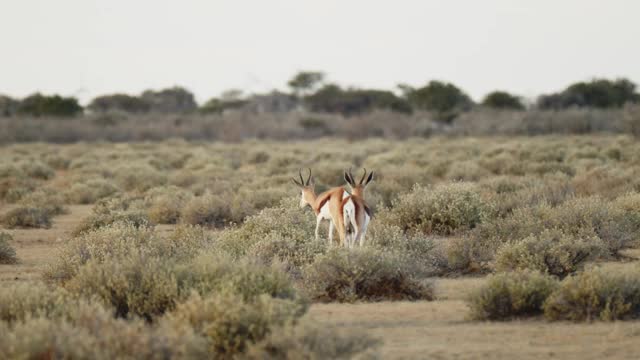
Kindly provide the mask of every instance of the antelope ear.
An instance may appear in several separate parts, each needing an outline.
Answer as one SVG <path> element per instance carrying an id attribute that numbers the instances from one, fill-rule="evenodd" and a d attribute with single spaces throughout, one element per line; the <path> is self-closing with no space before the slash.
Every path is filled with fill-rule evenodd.
<path id="1" fill-rule="evenodd" d="M 367 184 L 373 180 L 373 177 L 374 173 L 372 170 L 368 177 L 365 184 Z"/>
<path id="2" fill-rule="evenodd" d="M 315 184 L 315 179 L 312 175 L 309 179 L 309 180 L 307 184 L 307 186 L 314 186 Z"/>

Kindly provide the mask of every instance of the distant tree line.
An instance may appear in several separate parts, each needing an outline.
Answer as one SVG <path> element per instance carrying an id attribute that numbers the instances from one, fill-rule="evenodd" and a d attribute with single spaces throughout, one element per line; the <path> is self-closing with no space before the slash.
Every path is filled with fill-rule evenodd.
<path id="1" fill-rule="evenodd" d="M 239 90 L 231 90 L 208 100 L 201 107 L 196 103 L 194 95 L 183 87 L 174 87 L 158 90 L 148 90 L 137 96 L 125 94 L 113 94 L 96 97 L 83 110 L 76 98 L 36 93 L 20 100 L 0 95 L 0 116 L 26 115 L 36 117 L 42 116 L 71 117 L 87 112 L 96 113 L 108 113 L 117 112 L 135 114 L 153 113 L 168 114 L 188 113 L 221 114 L 229 111 L 278 112 L 287 112 L 301 109 L 317 113 L 340 114 L 346 116 L 358 115 L 379 109 L 408 114 L 417 111 L 428 111 L 434 114 L 437 121 L 450 122 L 459 115 L 476 107 L 522 111 L 527 109 L 521 97 L 504 91 L 495 91 L 486 95 L 480 103 L 476 103 L 462 90 L 453 84 L 441 81 L 431 81 L 421 87 L 400 84 L 397 92 L 377 89 L 343 87 L 326 81 L 325 73 L 314 71 L 300 71 L 287 82 L 291 92 L 274 91 L 270 93 L 246 96 Z M 596 79 L 572 84 L 561 92 L 542 95 L 529 107 L 542 110 L 559 110 L 571 108 L 619 108 L 628 103 L 640 103 L 640 97 L 633 82 L 626 79 Z"/>

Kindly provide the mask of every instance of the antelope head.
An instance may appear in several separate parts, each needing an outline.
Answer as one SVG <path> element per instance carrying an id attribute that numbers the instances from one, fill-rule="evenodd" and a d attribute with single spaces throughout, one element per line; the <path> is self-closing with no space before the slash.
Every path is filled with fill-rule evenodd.
<path id="1" fill-rule="evenodd" d="M 309 174 L 305 182 L 301 173 L 301 168 L 299 171 L 299 176 L 300 180 L 299 181 L 294 178 L 291 179 L 297 187 L 300 188 L 301 192 L 300 207 L 303 208 L 307 206 L 307 205 L 312 206 L 313 202 L 315 201 L 314 180 L 311 173 L 311 169 L 309 168 Z"/>
<path id="2" fill-rule="evenodd" d="M 364 172 L 359 182 L 357 184 L 355 181 L 352 173 L 350 168 L 349 170 L 344 172 L 344 179 L 349 185 L 352 191 L 352 194 L 359 197 L 364 198 L 364 191 L 366 187 L 373 179 L 374 172 L 372 170 L 367 176 L 367 172 L 366 168 L 363 168 Z"/>

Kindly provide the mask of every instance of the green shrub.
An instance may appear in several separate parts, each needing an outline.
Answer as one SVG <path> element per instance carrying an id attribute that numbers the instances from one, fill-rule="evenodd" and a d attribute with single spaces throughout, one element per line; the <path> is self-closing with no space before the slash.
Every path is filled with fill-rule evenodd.
<path id="1" fill-rule="evenodd" d="M 476 186 L 469 183 L 451 183 L 432 187 L 424 187 L 417 185 L 408 193 L 399 197 L 387 214 L 381 214 L 381 221 L 402 227 L 405 231 L 420 232 L 427 234 L 433 233 L 445 235 L 453 233 L 459 230 L 470 229 L 481 223 L 491 215 L 492 207 L 482 199 Z"/>
<path id="2" fill-rule="evenodd" d="M 228 224 L 229 220 L 231 217 L 230 200 L 227 196 L 215 195 L 208 193 L 198 197 L 195 197 L 188 201 L 182 210 L 181 215 L 182 221 L 188 224 L 217 227 L 223 227 Z"/>
<path id="3" fill-rule="evenodd" d="M 24 228 L 51 228 L 51 215 L 47 210 L 47 209 L 24 206 L 20 206 L 9 211 L 3 215 L 0 222 L 6 227 L 10 229 L 19 227 Z"/>
<path id="4" fill-rule="evenodd" d="M 142 199 L 134 196 L 132 197 L 126 195 L 121 197 L 104 199 L 97 202 L 93 209 L 92 214 L 84 219 L 72 232 L 72 235 L 77 236 L 83 233 L 99 229 L 99 228 L 120 222 L 128 223 L 138 227 L 153 225 L 144 209 L 144 203 Z"/>
<path id="5" fill-rule="evenodd" d="M 27 115 L 37 117 L 43 116 L 66 117 L 74 116 L 82 113 L 82 107 L 78 104 L 78 100 L 73 97 L 62 97 L 58 95 L 43 95 L 39 93 L 35 93 L 21 100 L 17 109 L 18 114 Z"/>
<path id="6" fill-rule="evenodd" d="M 542 306 L 545 300 L 554 290 L 557 286 L 557 281 L 550 276 L 531 271 L 521 271 L 493 275 L 488 278 L 486 284 L 469 295 L 468 302 L 472 318 L 478 320 L 503 320 L 511 318 L 537 315 L 542 313 Z"/>
<path id="7" fill-rule="evenodd" d="M 70 189 L 65 192 L 65 196 L 70 203 L 77 204 L 92 204 L 101 199 L 111 196 L 118 191 L 118 187 L 109 181 L 107 180 L 96 178 L 98 179 L 92 179 L 79 183 L 72 184 Z"/>
<path id="8" fill-rule="evenodd" d="M 280 359 L 284 360 L 305 359 L 346 359 L 375 357 L 373 353 L 381 342 L 365 334 L 340 331 L 338 329 L 316 326 L 306 323 L 295 326 L 288 326 L 272 332 L 261 341 L 250 346 L 245 357 L 249 359 Z"/>
<path id="9" fill-rule="evenodd" d="M 307 265 L 313 262 L 317 256 L 325 253 L 327 249 L 327 245 L 326 241 L 318 240 L 311 238 L 296 238 L 298 239 L 285 238 L 272 234 L 256 243 L 248 249 L 247 254 L 249 257 L 257 259 L 265 264 L 270 264 L 276 261 L 282 264 L 289 274 L 295 277 L 299 277 L 302 268 Z"/>
<path id="10" fill-rule="evenodd" d="M 234 358 L 245 352 L 248 346 L 261 340 L 278 328 L 295 322 L 305 311 L 298 305 L 288 300 L 276 299 L 266 296 L 261 296 L 250 302 L 246 302 L 242 297 L 231 294 L 221 294 L 204 297 L 195 294 L 185 302 L 178 305 L 163 321 L 170 327 L 191 326 L 197 334 L 203 336 L 207 340 L 210 356 L 216 358 Z"/>
<path id="11" fill-rule="evenodd" d="M 557 229 L 543 231 L 538 235 L 531 235 L 521 240 L 504 244 L 498 250 L 495 257 L 495 267 L 498 271 L 521 270 L 527 269 L 562 277 L 566 276 L 578 270 L 587 261 L 607 255 L 608 250 L 604 243 L 594 234 L 571 235 Z"/>
<path id="12" fill-rule="evenodd" d="M 433 290 L 430 283 L 422 283 L 415 279 L 410 271 L 396 258 L 383 252 L 364 248 L 354 250 L 340 249 L 335 249 L 320 257 L 312 264 L 305 268 L 303 274 L 304 289 L 313 300 L 326 302 L 335 301 L 342 302 L 396 300 L 433 300 Z"/>
<path id="13" fill-rule="evenodd" d="M 18 263 L 18 260 L 15 249 L 13 248 L 9 242 L 13 239 L 11 235 L 4 232 L 0 232 L 0 264 L 14 264 Z"/>
<path id="14" fill-rule="evenodd" d="M 554 320 L 588 321 L 597 319 L 604 320 L 616 320 L 640 317 L 640 269 L 637 265 L 629 268 L 608 270 L 601 268 L 595 268 L 587 270 L 575 276 L 566 278 L 558 289 L 554 291 L 544 304 L 544 312 L 547 319 Z"/>

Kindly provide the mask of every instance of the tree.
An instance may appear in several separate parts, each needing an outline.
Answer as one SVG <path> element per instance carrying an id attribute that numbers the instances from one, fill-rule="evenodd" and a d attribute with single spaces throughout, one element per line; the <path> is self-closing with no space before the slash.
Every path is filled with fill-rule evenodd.
<path id="1" fill-rule="evenodd" d="M 308 94 L 314 90 L 324 81 L 325 75 L 323 72 L 311 71 L 302 71 L 297 73 L 294 77 L 289 80 L 287 84 L 297 96 Z"/>
<path id="2" fill-rule="evenodd" d="M 101 113 L 113 111 L 120 111 L 130 113 L 143 113 L 148 112 L 150 108 L 149 104 L 142 99 L 141 98 L 124 94 L 113 94 L 111 95 L 105 95 L 97 97 L 91 101 L 87 108 L 92 111 Z"/>
<path id="3" fill-rule="evenodd" d="M 450 122 L 462 111 L 468 110 L 473 104 L 472 99 L 460 89 L 452 84 L 439 81 L 430 81 L 427 85 L 421 88 L 414 89 L 405 86 L 401 88 L 406 94 L 407 99 L 414 108 L 422 109 L 434 112 L 438 120 L 446 122 Z"/>
<path id="4" fill-rule="evenodd" d="M 636 91 L 636 85 L 632 82 L 626 79 L 618 79 L 614 81 L 603 79 L 595 79 L 589 82 L 579 82 L 571 85 L 561 92 L 540 96 L 538 100 L 538 107 L 544 109 L 562 109 L 572 107 L 616 108 L 621 107 L 627 103 L 636 103 L 640 102 L 640 96 Z"/>
<path id="5" fill-rule="evenodd" d="M 82 112 L 82 108 L 78 103 L 77 99 L 72 97 L 62 97 L 58 95 L 47 96 L 37 93 L 27 97 L 20 102 L 17 109 L 18 114 L 33 116 L 50 116 L 61 117 L 74 116 Z"/>
<path id="6" fill-rule="evenodd" d="M 520 98 L 503 91 L 495 91 L 490 93 L 486 96 L 482 102 L 482 105 L 487 107 L 499 109 L 524 110 L 525 107 Z"/>
<path id="7" fill-rule="evenodd" d="M 315 93 L 305 97 L 305 103 L 311 111 L 319 112 L 338 113 L 348 116 L 362 113 L 370 111 L 374 109 L 384 109 L 404 113 L 412 113 L 411 107 L 406 100 L 398 97 L 390 91 L 371 89 L 343 89 L 334 84 L 327 84 Z"/>
<path id="8" fill-rule="evenodd" d="M 16 113 L 19 103 L 18 101 L 8 96 L 0 95 L 0 117 L 7 117 L 12 116 Z"/>
<path id="9" fill-rule="evenodd" d="M 141 97 L 149 106 L 151 112 L 164 113 L 186 113 L 191 112 L 197 109 L 197 105 L 193 94 L 184 88 L 175 86 L 177 87 L 169 88 L 157 91 L 152 90 L 148 90 L 142 93 Z"/>

